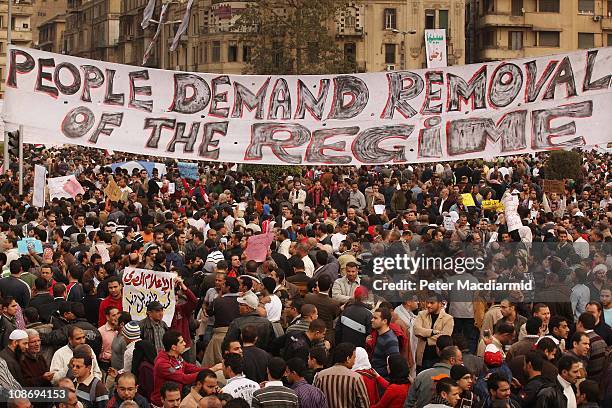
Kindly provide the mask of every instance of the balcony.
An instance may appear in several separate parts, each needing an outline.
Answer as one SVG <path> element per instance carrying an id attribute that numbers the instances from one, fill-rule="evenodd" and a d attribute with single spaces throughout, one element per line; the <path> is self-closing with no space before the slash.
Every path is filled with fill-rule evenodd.
<path id="1" fill-rule="evenodd" d="M 362 27 L 356 27 L 352 26 L 354 27 L 350 27 L 338 28 L 337 30 L 336 37 L 357 37 L 362 38 L 364 35 L 364 31 Z"/>
<path id="2" fill-rule="evenodd" d="M 531 24 L 527 23 L 525 16 L 514 16 L 507 14 L 487 14 L 479 17 L 479 26 L 482 27 L 510 27 L 508 28 L 517 27 L 530 28 Z"/>
<path id="3" fill-rule="evenodd" d="M 32 5 L 31 5 L 25 4 L 27 5 L 14 5 L 12 9 L 12 14 L 15 16 L 30 16 L 33 14 L 33 10 Z"/>
<path id="4" fill-rule="evenodd" d="M 612 17 L 604 17 L 601 21 L 602 26 L 602 30 L 612 30 Z"/>
<path id="5" fill-rule="evenodd" d="M 512 59 L 522 58 L 524 55 L 524 50 L 510 50 L 506 47 L 491 47 L 487 48 L 484 48 L 480 51 L 479 58 L 482 61 L 494 61 Z"/>
<path id="6" fill-rule="evenodd" d="M 536 31 L 562 31 L 561 28 L 563 25 L 561 20 L 562 16 L 560 13 L 548 13 L 526 12 L 525 15 L 525 22 Z"/>

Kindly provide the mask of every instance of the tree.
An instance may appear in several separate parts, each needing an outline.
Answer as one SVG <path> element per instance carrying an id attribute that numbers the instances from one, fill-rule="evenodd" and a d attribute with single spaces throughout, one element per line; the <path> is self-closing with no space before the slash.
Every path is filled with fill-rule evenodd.
<path id="1" fill-rule="evenodd" d="M 558 180 L 569 179 L 579 179 L 581 174 L 582 156 L 579 152 L 573 151 L 556 150 L 551 152 L 546 163 L 545 170 L 545 175 L 546 179 Z"/>
<path id="2" fill-rule="evenodd" d="M 250 49 L 249 59 L 245 73 L 250 74 L 275 75 L 304 74 L 326 74 L 355 72 L 355 62 L 346 59 L 343 52 L 337 45 L 332 34 L 335 27 L 336 18 L 342 13 L 350 13 L 355 1 L 341 0 L 253 0 L 235 23 L 233 30 L 242 33 L 242 40 Z"/>

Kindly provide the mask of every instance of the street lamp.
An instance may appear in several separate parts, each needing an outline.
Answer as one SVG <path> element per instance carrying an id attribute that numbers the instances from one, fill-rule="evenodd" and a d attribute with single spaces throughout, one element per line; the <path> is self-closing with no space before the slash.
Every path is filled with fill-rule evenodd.
<path id="1" fill-rule="evenodd" d="M 414 35 L 418 32 L 415 30 L 401 31 L 397 29 L 391 29 L 390 31 L 394 34 L 400 34 L 402 35 L 401 52 L 402 52 L 401 57 L 401 62 L 400 66 L 401 70 L 404 70 L 406 65 L 405 63 L 406 51 L 406 36 L 410 34 L 410 35 Z"/>

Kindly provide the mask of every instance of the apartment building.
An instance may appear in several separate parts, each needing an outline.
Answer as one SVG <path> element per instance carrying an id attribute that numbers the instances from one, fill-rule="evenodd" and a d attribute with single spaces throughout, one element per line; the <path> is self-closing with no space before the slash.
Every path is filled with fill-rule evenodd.
<path id="1" fill-rule="evenodd" d="M 21 0 L 17 3 L 13 0 L 12 13 L 11 33 L 12 43 L 19 46 L 32 47 L 32 27 L 31 22 L 33 9 L 31 0 Z M 0 0 L 0 77 L 4 79 L 6 63 L 8 38 L 8 0 Z M 0 81 L 0 98 L 3 98 L 4 88 L 4 81 Z"/>
<path id="2" fill-rule="evenodd" d="M 45 51 L 57 53 L 65 53 L 64 35 L 66 20 L 66 14 L 59 14 L 43 22 L 37 27 L 38 35 L 38 41 L 37 48 Z"/>
<path id="3" fill-rule="evenodd" d="M 596 47 L 612 46 L 612 0 L 469 0 L 467 10 L 469 21 L 467 30 L 473 38 L 474 48 L 468 51 L 468 61 L 473 62 L 499 60 L 546 55 Z"/>
<path id="4" fill-rule="evenodd" d="M 114 62 L 118 62 L 117 54 L 119 35 L 119 21 L 122 0 L 68 0 L 65 33 L 65 50 L 67 54 L 81 57 Z"/>
<path id="5" fill-rule="evenodd" d="M 363 27 L 364 37 L 359 45 L 363 50 L 363 54 L 357 56 L 357 60 L 365 64 L 365 71 L 397 70 L 402 69 L 414 69 L 426 67 L 426 62 L 424 33 L 426 29 L 446 29 L 447 43 L 448 65 L 460 65 L 465 63 L 465 1 L 453 0 L 441 1 L 423 0 L 394 1 L 384 0 L 367 0 L 362 3 L 364 7 L 363 18 Z"/>
<path id="6" fill-rule="evenodd" d="M 67 9 L 67 0 L 31 0 L 33 11 L 31 19 L 33 46 L 40 48 L 40 36 L 39 29 L 43 24 L 48 31 L 50 28 L 48 24 L 57 16 L 65 14 Z M 53 27 L 58 28 L 63 31 L 62 23 L 60 20 L 57 24 L 61 27 Z M 51 26 L 55 26 L 52 23 Z M 57 48 L 55 46 L 51 48 Z"/>

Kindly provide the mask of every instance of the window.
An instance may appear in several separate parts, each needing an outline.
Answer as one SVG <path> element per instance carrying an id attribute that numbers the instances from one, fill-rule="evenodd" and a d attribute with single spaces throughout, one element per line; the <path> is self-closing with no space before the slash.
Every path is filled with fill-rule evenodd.
<path id="1" fill-rule="evenodd" d="M 594 34 L 592 33 L 578 33 L 578 47 L 579 49 L 583 49 L 594 48 Z"/>
<path id="2" fill-rule="evenodd" d="M 228 62 L 236 62 L 238 59 L 238 47 L 236 43 L 231 41 L 228 47 Z"/>
<path id="3" fill-rule="evenodd" d="M 200 54 L 201 52 L 200 60 L 204 63 L 208 63 L 208 42 L 204 42 L 203 47 L 200 48 Z"/>
<path id="4" fill-rule="evenodd" d="M 523 0 L 512 0 L 511 8 L 511 12 L 513 16 L 519 16 L 523 15 Z"/>
<path id="5" fill-rule="evenodd" d="M 485 14 L 494 12 L 495 11 L 494 7 L 495 1 L 493 0 L 484 0 L 483 3 L 483 10 Z"/>
<path id="6" fill-rule="evenodd" d="M 388 64 L 395 64 L 396 62 L 396 44 L 385 44 L 385 63 Z"/>
<path id="7" fill-rule="evenodd" d="M 212 62 L 220 62 L 221 50 L 221 45 L 220 41 L 213 41 L 212 44 Z"/>
<path id="8" fill-rule="evenodd" d="M 510 50 L 522 50 L 523 48 L 523 32 L 521 31 L 510 31 L 509 34 L 508 44 Z"/>
<path id="9" fill-rule="evenodd" d="M 488 30 L 483 33 L 483 46 L 486 47 L 496 47 L 497 43 L 495 37 L 496 33 L 495 30 Z"/>
<path id="10" fill-rule="evenodd" d="M 243 48 L 243 62 L 250 62 L 250 60 L 251 50 L 249 46 L 244 45 Z"/>
<path id="11" fill-rule="evenodd" d="M 354 43 L 345 43 L 344 46 L 344 56 L 345 60 L 352 63 L 356 62 L 356 44 Z"/>
<path id="12" fill-rule="evenodd" d="M 4 54 L 4 43 L 2 42 L 0 42 L 0 54 Z"/>
<path id="13" fill-rule="evenodd" d="M 612 46 L 612 34 L 607 34 L 607 46 Z"/>
<path id="14" fill-rule="evenodd" d="M 384 29 L 387 30 L 393 29 L 397 29 L 396 18 L 396 9 L 392 9 L 388 8 L 384 10 Z"/>
<path id="15" fill-rule="evenodd" d="M 543 47 L 560 47 L 560 33 L 553 31 L 539 31 L 538 34 L 538 46 Z"/>
<path id="16" fill-rule="evenodd" d="M 559 13 L 560 11 L 560 4 L 559 0 L 539 0 L 538 3 L 538 11 L 541 12 L 550 12 Z"/>
<path id="17" fill-rule="evenodd" d="M 425 9 L 425 29 L 435 29 L 435 10 L 431 9 L 427 9 L 426 11 Z"/>
<path id="18" fill-rule="evenodd" d="M 612 17 L 612 0 L 608 0 L 607 3 L 607 13 L 608 17 Z"/>
<path id="19" fill-rule="evenodd" d="M 449 26 L 448 10 L 439 10 L 438 13 L 438 28 L 447 30 L 446 31 L 446 32 L 448 38 Z"/>
<path id="20" fill-rule="evenodd" d="M 0 28 L 5 28 L 5 24 L 4 17 L 3 15 L 0 15 Z"/>
<path id="21" fill-rule="evenodd" d="M 578 3 L 578 12 L 582 14 L 594 14 L 595 8 L 594 0 L 579 0 Z"/>

